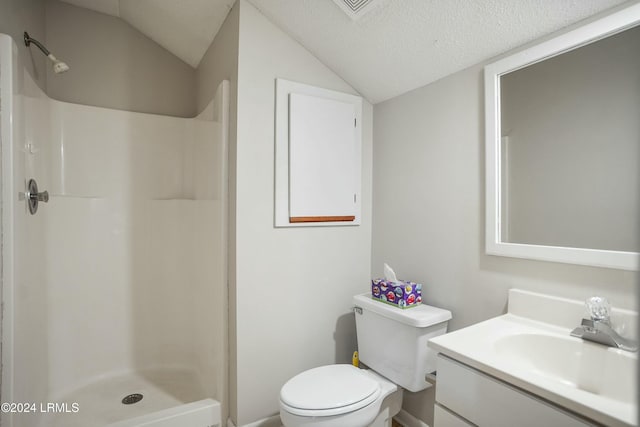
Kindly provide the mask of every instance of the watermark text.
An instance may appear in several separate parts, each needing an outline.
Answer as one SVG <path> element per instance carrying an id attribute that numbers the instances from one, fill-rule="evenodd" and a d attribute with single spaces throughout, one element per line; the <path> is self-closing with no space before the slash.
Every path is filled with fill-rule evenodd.
<path id="1" fill-rule="evenodd" d="M 63 402 L 4 402 L 0 404 L 0 411 L 3 413 L 77 413 L 80 409 L 79 403 L 75 402 L 71 403 Z"/>

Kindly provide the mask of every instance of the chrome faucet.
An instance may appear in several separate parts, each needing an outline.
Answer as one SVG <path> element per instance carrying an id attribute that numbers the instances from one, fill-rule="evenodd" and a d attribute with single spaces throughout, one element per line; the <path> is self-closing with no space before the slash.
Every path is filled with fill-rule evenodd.
<path id="1" fill-rule="evenodd" d="M 628 351 L 638 351 L 638 343 L 632 340 L 621 337 L 611 326 L 610 321 L 610 305 L 607 299 L 595 296 L 588 299 L 585 304 L 590 314 L 591 319 L 582 319 L 581 326 L 574 329 L 571 333 L 572 336 Z"/>

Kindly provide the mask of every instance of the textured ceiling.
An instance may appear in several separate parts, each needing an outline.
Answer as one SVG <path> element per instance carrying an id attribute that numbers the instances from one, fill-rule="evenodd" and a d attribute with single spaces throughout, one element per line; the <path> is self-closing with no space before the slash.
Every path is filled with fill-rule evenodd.
<path id="1" fill-rule="evenodd" d="M 248 0 L 273 22 L 289 34 L 373 103 L 377 103 L 424 85 L 550 33 L 624 2 L 623 0 L 376 0 L 367 14 L 353 21 L 331 0 Z"/>
<path id="2" fill-rule="evenodd" d="M 85 0 L 61 0 L 71 4 L 119 17 L 190 65 L 196 68 L 224 21 L 235 0 Z"/>
<path id="3" fill-rule="evenodd" d="M 299 42 L 370 101 L 377 103 L 414 89 L 548 34 L 624 2 L 624 0 L 369 0 L 364 14 L 352 19 L 335 0 L 248 0 L 273 22 Z M 196 67 L 222 24 L 235 0 L 62 0 L 68 3 L 120 17 L 124 20 L 192 66 Z M 347 0 L 357 5 L 361 1 Z"/>

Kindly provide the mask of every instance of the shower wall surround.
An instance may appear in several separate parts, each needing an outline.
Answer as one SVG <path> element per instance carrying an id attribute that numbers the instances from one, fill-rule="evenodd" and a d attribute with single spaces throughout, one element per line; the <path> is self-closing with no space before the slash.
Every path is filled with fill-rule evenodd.
<path id="1" fill-rule="evenodd" d="M 3 101 L 3 131 L 7 128 L 4 112 L 12 109 L 13 136 L 3 132 L 3 198 L 12 215 L 3 215 L 4 246 L 3 251 L 3 402 L 47 402 L 59 400 L 80 387 L 115 376 L 154 369 L 178 370 L 199 380 L 202 389 L 194 394 L 226 402 L 226 186 L 226 140 L 228 111 L 220 100 L 228 95 L 228 82 L 222 82 L 214 99 L 197 118 L 187 119 L 98 108 L 50 100 L 16 61 L 11 77 L 3 66 L 2 77 L 11 78 L 13 106 Z M 50 203 L 40 205 L 37 215 L 29 216 L 24 203 L 15 197 L 29 178 L 36 178 L 41 191 L 49 190 Z M 18 427 L 38 424 L 31 415 L 3 415 L 2 425 Z M 1 48 L 12 45 L 10 38 L 0 36 Z"/>
<path id="2" fill-rule="evenodd" d="M 199 325 L 204 323 L 212 327 L 223 322 L 222 305 L 215 311 L 201 305 L 203 301 L 215 302 L 216 293 L 202 295 L 209 290 L 204 285 L 208 278 L 222 292 L 221 235 L 221 164 L 221 148 L 205 138 L 215 133 L 220 124 L 203 118 L 213 115 L 211 104 L 198 119 L 183 119 L 119 111 L 51 101 L 52 152 L 50 190 L 52 200 L 47 207 L 47 273 L 52 297 L 49 336 L 60 344 L 51 349 L 50 358 L 56 369 L 52 374 L 52 388 L 58 390 L 73 387 L 83 380 L 107 372 L 159 364 L 166 365 L 193 366 L 210 338 L 195 336 Z"/>

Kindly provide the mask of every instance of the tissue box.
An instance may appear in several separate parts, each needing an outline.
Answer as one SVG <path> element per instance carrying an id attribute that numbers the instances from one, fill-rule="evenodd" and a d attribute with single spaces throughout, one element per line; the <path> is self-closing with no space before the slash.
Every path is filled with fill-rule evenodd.
<path id="1" fill-rule="evenodd" d="M 372 298 L 385 303 L 404 309 L 413 307 L 421 304 L 422 300 L 422 285 L 414 282 L 406 281 L 391 282 L 384 279 L 373 279 L 371 287 Z"/>

